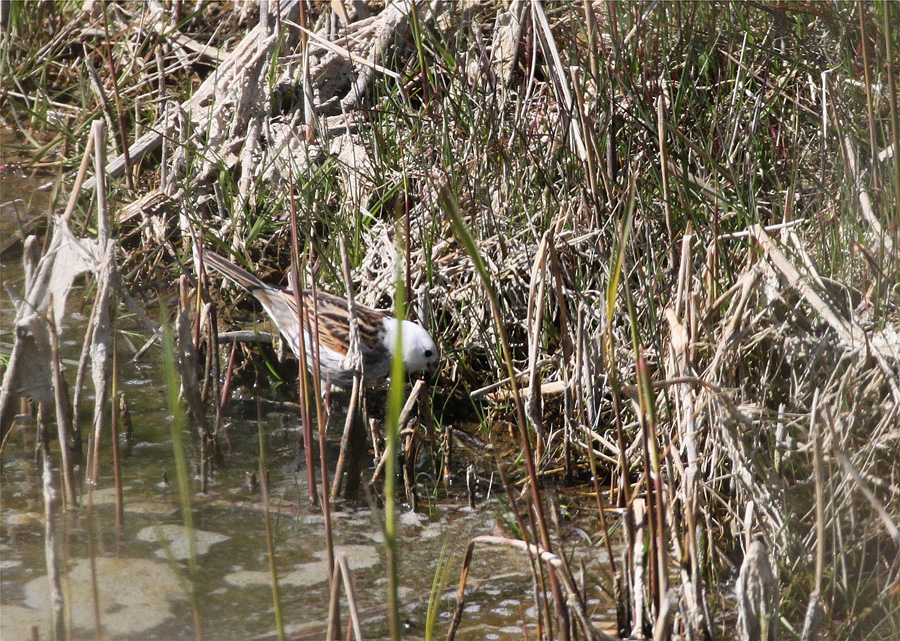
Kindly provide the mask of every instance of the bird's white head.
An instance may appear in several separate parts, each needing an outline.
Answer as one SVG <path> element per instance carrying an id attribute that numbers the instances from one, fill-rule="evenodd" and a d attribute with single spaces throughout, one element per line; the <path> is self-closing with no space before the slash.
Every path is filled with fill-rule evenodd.
<path id="1" fill-rule="evenodd" d="M 429 333 L 421 326 L 411 321 L 403 320 L 399 325 L 401 329 L 402 355 L 406 369 L 410 373 L 421 371 L 434 372 L 439 362 L 439 353 L 437 347 Z M 387 331 L 385 338 L 389 351 L 393 353 L 396 342 L 396 331 L 398 326 L 396 319 L 390 318 L 385 321 Z"/>

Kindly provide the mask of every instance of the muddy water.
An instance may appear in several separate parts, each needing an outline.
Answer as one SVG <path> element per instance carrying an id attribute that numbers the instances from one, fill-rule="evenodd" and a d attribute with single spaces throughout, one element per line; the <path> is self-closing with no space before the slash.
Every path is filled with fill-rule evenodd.
<path id="1" fill-rule="evenodd" d="M 191 576 L 184 516 L 177 497 L 172 439 L 157 350 L 150 350 L 141 363 L 130 360 L 144 339 L 135 327 L 119 341 L 122 386 L 131 405 L 135 439 L 123 467 L 125 523 L 116 528 L 110 452 L 106 452 L 99 486 L 81 490 L 79 509 L 57 514 L 56 530 L 67 610 L 67 626 L 73 639 L 129 639 L 166 640 L 199 638 L 198 625 L 208 640 L 275 638 L 276 628 L 262 500 L 258 489 L 246 483 L 248 473 L 258 469 L 258 425 L 253 421 L 234 417 L 228 422 L 225 459 L 206 494 L 191 493 L 191 508 L 197 557 L 196 572 Z M 262 426 L 267 453 L 276 572 L 284 623 L 290 638 L 323 639 L 329 598 L 322 512 L 306 503 L 305 471 L 297 463 L 298 416 L 277 412 L 265 415 Z M 21 420 L 3 449 L 0 544 L 0 639 L 53 638 L 44 543 L 44 524 L 40 472 L 34 460 L 34 425 Z M 512 520 L 504 503 L 495 492 L 470 511 L 459 496 L 423 499 L 421 513 L 404 512 L 400 518 L 400 594 L 405 638 L 424 638 L 428 599 L 442 556 L 451 557 L 451 571 L 438 618 L 437 638 L 443 637 L 454 603 L 462 553 L 471 536 L 494 533 L 500 523 Z M 535 638 L 535 601 L 527 561 L 521 552 L 484 547 L 476 551 L 459 639 L 510 639 Z M 367 639 L 385 638 L 386 573 L 379 510 L 364 504 L 336 506 L 332 524 L 338 552 L 348 556 Z M 14 217 L 40 213 L 48 205 L 36 188 L 49 180 L 17 175 L 15 183 L 4 174 L 1 217 L 4 238 L 15 226 Z M 576 525 L 596 537 L 597 523 L 589 516 L 562 523 L 560 550 L 586 565 L 588 586 L 607 585 L 603 550 L 572 534 Z M 76 294 L 67 311 L 67 327 L 62 336 L 67 379 L 72 381 L 86 312 Z M 609 628 L 615 618 L 600 587 L 588 587 L 589 608 L 599 626 Z M 4 291 L 0 315 L 0 340 L 6 350 L 11 342 L 12 307 Z M 20 286 L 19 270 L 6 259 L 2 278 Z M 196 462 L 196 438 L 192 433 L 184 435 L 190 461 Z M 255 415 L 255 408 L 232 406 L 231 416 Z M 424 477 L 420 496 L 427 497 L 434 484 Z M 332 469 L 336 458 L 334 441 L 329 446 Z"/>

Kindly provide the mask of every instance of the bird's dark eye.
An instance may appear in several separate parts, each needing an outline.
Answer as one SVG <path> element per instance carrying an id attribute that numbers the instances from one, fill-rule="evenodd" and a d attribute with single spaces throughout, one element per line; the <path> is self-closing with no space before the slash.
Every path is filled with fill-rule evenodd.
<path id="1" fill-rule="evenodd" d="M 425 350 L 424 355 L 427 359 L 428 358 L 432 356 L 432 350 L 428 349 L 429 350 Z"/>

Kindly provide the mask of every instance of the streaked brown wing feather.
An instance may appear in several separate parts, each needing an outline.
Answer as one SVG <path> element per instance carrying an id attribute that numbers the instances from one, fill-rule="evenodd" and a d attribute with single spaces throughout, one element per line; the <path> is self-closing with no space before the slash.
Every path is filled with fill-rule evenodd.
<path id="1" fill-rule="evenodd" d="M 347 318 L 346 300 L 324 292 L 317 292 L 317 315 L 319 326 L 319 344 L 341 354 L 346 354 L 350 339 Z M 355 310 L 360 332 L 363 352 L 381 348 L 380 335 L 383 328 L 383 320 L 386 316 L 385 312 L 357 305 Z M 312 332 L 316 319 L 312 311 L 313 300 L 312 290 L 304 290 L 303 295 L 306 317 L 303 324 Z M 297 315 L 295 295 L 290 290 L 282 290 L 282 295 L 294 314 Z"/>

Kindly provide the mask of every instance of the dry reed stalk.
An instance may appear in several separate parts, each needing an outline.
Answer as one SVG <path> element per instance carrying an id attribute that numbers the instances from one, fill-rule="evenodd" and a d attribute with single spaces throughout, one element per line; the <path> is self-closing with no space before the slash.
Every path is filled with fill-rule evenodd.
<path id="1" fill-rule="evenodd" d="M 595 123 L 589 119 L 589 112 L 592 106 L 587 104 L 582 85 L 582 74 L 579 66 L 570 66 L 569 70 L 575 96 L 575 106 L 581 129 L 585 137 L 585 155 L 583 161 L 588 181 L 588 186 L 593 206 L 589 206 L 591 213 L 590 217 L 584 220 L 593 228 L 600 227 L 600 208 L 598 204 L 602 202 L 597 177 L 598 173 L 604 177 L 606 191 L 609 192 L 609 183 L 602 173 L 598 171 L 600 155 L 599 146 L 595 136 Z"/>
<path id="2" fill-rule="evenodd" d="M 55 522 L 55 507 L 58 498 L 52 470 L 53 466 L 50 451 L 49 436 L 45 406 L 42 402 L 39 407 L 38 415 L 39 445 L 41 457 L 44 512 L 44 544 L 45 560 L 50 588 L 49 599 L 55 639 L 65 639 L 65 604 L 64 593 L 62 589 L 61 572 L 57 549 Z"/>
<path id="3" fill-rule="evenodd" d="M 819 399 L 819 389 L 815 388 L 810 414 L 810 437 L 813 454 L 813 470 L 815 486 L 815 511 L 816 557 L 814 581 L 814 586 L 808 598 L 806 612 L 800 636 L 801 641 L 812 641 L 817 638 L 824 614 L 824 609 L 821 602 L 825 558 L 826 534 L 825 509 L 825 487 L 827 483 L 823 459 L 822 438 L 817 417 L 817 411 Z"/>
<path id="4" fill-rule="evenodd" d="M 542 4 L 532 3 L 531 8 L 532 21 L 535 26 L 535 31 L 544 54 L 552 64 L 549 69 L 552 86 L 557 99 L 563 107 L 563 116 L 562 123 L 563 127 L 571 132 L 573 148 L 579 159 L 586 161 L 588 156 L 580 119 L 572 118 L 576 105 L 572 97 L 564 67 Z"/>
<path id="5" fill-rule="evenodd" d="M 443 464 L 443 482 L 444 490 L 448 491 L 453 479 L 453 442 L 452 444 L 454 427 L 451 425 L 446 425 L 442 444 Z"/>
<path id="6" fill-rule="evenodd" d="M 85 388 L 85 380 L 88 370 L 88 361 L 90 357 L 91 337 L 91 333 L 86 330 L 82 342 L 82 346 L 79 359 L 74 386 L 73 403 L 73 418 L 79 416 L 82 404 L 82 400 Z M 99 310 L 98 306 L 92 306 L 87 325 L 88 328 L 93 327 Z M 73 426 L 75 436 L 80 442 L 81 438 L 81 427 L 79 421 L 74 421 Z M 88 460 L 90 460 L 90 454 L 88 454 Z"/>
<path id="7" fill-rule="evenodd" d="M 889 54 L 884 57 L 888 85 L 887 100 L 889 104 L 890 118 L 890 135 L 895 151 L 893 155 L 893 172 L 892 181 L 895 211 L 892 223 L 894 240 L 900 242 L 900 236 L 898 230 L 898 223 L 900 219 L 896 212 L 896 208 L 900 205 L 900 153 L 896 153 L 900 148 L 900 104 L 898 104 L 898 96 L 897 73 L 894 66 L 895 62 L 893 56 Z M 896 51 L 893 41 L 893 30 L 896 25 L 892 13 L 896 9 L 889 4 L 884 4 L 882 12 L 882 33 L 884 37 L 885 51 L 890 52 Z M 893 264 L 896 268 L 896 258 Z"/>
<path id="8" fill-rule="evenodd" d="M 615 641 L 610 637 L 594 627 L 587 612 L 583 598 L 565 560 L 537 545 L 516 539 L 487 535 L 475 537 L 470 540 L 467 546 L 462 566 L 460 582 L 457 593 L 457 603 L 448 628 L 447 641 L 453 640 L 462 617 L 464 602 L 465 587 L 475 547 L 478 543 L 490 546 L 503 546 L 521 550 L 543 561 L 553 574 L 557 576 L 566 593 L 567 607 L 571 609 L 579 623 L 581 632 L 586 638 L 595 641 Z"/>
<path id="9" fill-rule="evenodd" d="M 326 546 L 326 559 L 329 569 L 329 583 L 332 587 L 338 582 L 334 568 L 335 557 L 333 527 L 331 512 L 331 503 L 328 484 L 328 470 L 326 452 L 326 436 L 325 432 L 328 413 L 323 413 L 321 404 L 318 408 L 318 434 L 320 479 L 322 491 L 321 498 Z M 337 605 L 332 616 L 334 622 L 338 625 L 337 630 L 339 635 L 340 612 Z M 330 408 L 330 403 L 326 401 L 325 406 Z"/>
<path id="10" fill-rule="evenodd" d="M 219 404 L 217 412 L 219 416 L 223 416 L 226 411 L 228 402 L 230 395 L 231 386 L 237 349 L 237 338 L 233 339 L 227 365 L 226 366 L 224 379 L 221 386 L 221 393 L 219 399 Z M 217 344 L 220 337 L 216 337 Z"/>
<path id="11" fill-rule="evenodd" d="M 122 103 L 119 88 L 119 77 L 115 64 L 115 57 L 112 52 L 111 40 L 109 28 L 109 19 L 107 13 L 106 3 L 100 2 L 103 19 L 103 25 L 105 36 L 104 43 L 106 51 L 106 60 L 109 70 L 115 104 L 115 125 L 110 124 L 110 130 L 118 133 L 122 150 L 123 166 L 123 172 L 128 190 L 134 192 L 134 184 L 132 174 L 132 163 L 129 152 Z"/>
<path id="12" fill-rule="evenodd" d="M 305 456 L 309 503 L 312 507 L 318 504 L 313 451 L 313 430 L 310 409 L 310 395 L 315 394 L 317 407 L 321 413 L 319 366 L 316 350 L 311 354 L 307 354 L 305 340 L 299 340 L 298 369 L 298 391 L 301 407 L 302 446 Z M 298 241 L 297 211 L 294 197 L 293 180 L 293 173 L 289 173 L 290 188 L 289 195 L 290 252 L 291 256 L 289 283 L 294 293 L 294 301 L 298 316 L 297 321 L 300 336 L 311 331 L 313 336 L 318 334 L 317 324 L 310 326 L 309 310 L 306 309 L 302 294 L 304 283 L 300 275 L 306 273 L 300 269 L 301 262 Z M 310 391 L 307 373 L 310 363 L 313 367 L 313 381 L 314 391 Z"/>
<path id="13" fill-rule="evenodd" d="M 96 99 L 100 106 L 106 125 L 107 130 L 112 131 L 116 131 L 116 121 L 115 108 L 110 102 L 102 82 L 90 58 L 90 50 L 86 44 L 82 44 L 82 49 L 84 65 L 87 71 L 91 88 L 95 95 Z M 114 148 L 114 153 L 119 153 L 117 141 L 114 136 L 111 142 Z M 131 185 L 128 190 L 133 191 L 133 187 Z"/>
<path id="14" fill-rule="evenodd" d="M 49 303 L 47 324 L 49 331 L 49 335 L 51 351 L 51 367 L 56 411 L 57 435 L 60 448 L 60 461 L 61 483 L 66 509 L 73 508 L 77 505 L 73 465 L 69 443 L 72 432 L 72 417 L 67 413 L 67 409 L 71 409 L 67 396 L 68 392 L 61 372 L 58 335 L 54 318 L 52 296 Z"/>
<path id="15" fill-rule="evenodd" d="M 198 290 L 206 302 L 202 309 L 205 322 L 203 324 L 203 334 L 206 347 L 206 362 L 204 367 L 202 397 L 204 403 L 208 405 L 211 398 L 214 412 L 212 431 L 214 437 L 218 436 L 222 427 L 223 413 L 223 405 L 222 400 L 224 393 L 220 386 L 221 374 L 220 368 L 221 360 L 220 346 L 219 341 L 215 333 L 218 326 L 218 314 L 216 306 L 210 302 L 210 297 L 208 291 L 208 283 L 205 272 L 201 270 L 202 275 L 197 284 Z M 234 358 L 234 348 L 229 357 Z"/>
<path id="16" fill-rule="evenodd" d="M 542 397 L 540 393 L 540 379 L 537 368 L 540 343 L 543 332 L 543 314 L 546 284 L 546 265 L 552 233 L 549 229 L 543 237 L 537 251 L 531 271 L 526 323 L 529 333 L 529 361 L 528 371 L 530 392 L 526 408 L 526 415 L 535 433 L 536 449 L 535 447 L 536 464 L 540 465 L 543 458 L 546 439 L 543 427 L 543 418 Z"/>
<path id="17" fill-rule="evenodd" d="M 365 400 L 361 377 L 354 377 L 353 383 L 343 429 L 338 460 L 336 464 L 333 484 L 331 492 L 333 501 L 337 499 L 343 490 L 346 498 L 357 498 L 362 472 L 361 468 L 363 449 L 366 440 L 365 419 Z M 378 458 L 377 442 L 374 446 Z M 348 477 L 346 484 L 344 477 L 346 473 Z M 375 435 L 373 431 L 373 440 Z"/>
<path id="18" fill-rule="evenodd" d="M 192 301 L 189 278 L 183 274 L 179 279 L 179 304 L 175 322 L 177 346 L 177 364 L 181 380 L 181 392 L 189 413 L 197 427 L 200 449 L 200 470 L 201 492 L 206 494 L 212 471 L 212 456 L 215 449 L 215 437 L 209 425 L 200 392 L 198 376 L 198 361 L 195 347 L 193 327 Z"/>
<path id="19" fill-rule="evenodd" d="M 843 136 L 841 141 L 845 159 L 852 175 L 853 181 L 858 190 L 858 201 L 864 218 L 871 228 L 873 241 L 876 246 L 883 246 L 884 251 L 889 255 L 894 252 L 893 238 L 885 232 L 876 214 L 869 192 L 864 186 L 858 165 L 855 147 L 848 136 Z"/>
<path id="20" fill-rule="evenodd" d="M 344 470 L 348 453 L 348 449 L 351 445 L 351 435 L 359 421 L 363 420 L 361 412 L 362 408 L 361 399 L 363 395 L 362 384 L 362 378 L 364 374 L 364 360 L 361 353 L 358 320 L 355 313 L 355 303 L 350 270 L 350 263 L 345 240 L 342 234 L 339 239 L 342 273 L 346 287 L 350 342 L 346 357 L 346 365 L 355 373 L 341 441 L 339 455 L 335 470 L 331 499 L 336 499 L 340 494 L 343 483 Z M 353 469 L 349 472 L 358 479 L 360 473 L 360 469 Z M 356 429 L 357 439 L 361 430 Z M 359 468 L 358 460 L 353 467 Z"/>
<path id="21" fill-rule="evenodd" d="M 651 619 L 649 618 L 650 606 L 647 600 L 647 595 L 651 593 L 647 581 L 647 570 L 648 562 L 647 553 L 649 549 L 647 526 L 647 518 L 646 501 L 642 498 L 634 498 L 627 512 L 631 516 L 635 544 L 630 548 L 626 549 L 626 555 L 630 550 L 631 556 L 626 556 L 622 564 L 625 569 L 629 595 L 629 608 L 632 615 L 630 636 L 640 638 L 644 636 L 646 625 Z"/>
<path id="22" fill-rule="evenodd" d="M 97 241 L 103 260 L 95 274 L 98 284 L 98 291 L 94 303 L 96 314 L 92 314 L 93 323 L 88 326 L 87 333 L 90 337 L 91 376 L 95 392 L 94 409 L 91 435 L 89 441 L 89 458 L 86 482 L 96 484 L 99 478 L 100 462 L 100 445 L 102 437 L 105 407 L 108 392 L 110 336 L 109 300 L 111 284 L 114 280 L 115 268 L 115 243 L 111 240 L 106 198 L 106 185 L 105 178 L 106 166 L 105 147 L 106 133 L 103 121 L 99 120 L 93 122 L 91 131 L 94 142 L 94 166 L 96 181 L 97 209 Z"/>
<path id="23" fill-rule="evenodd" d="M 550 270 L 559 313 L 562 355 L 562 363 L 574 363 L 574 373 L 580 373 L 579 363 L 580 355 L 575 353 L 575 348 L 573 343 L 568 300 L 564 283 L 566 279 L 555 242 L 550 245 Z M 563 367 L 561 372 L 563 395 L 563 449 L 565 481 L 572 483 L 575 474 L 574 445 L 577 424 L 575 416 L 577 402 L 574 397 L 577 389 L 573 383 L 573 371 L 571 367 Z M 558 219 L 554 234 L 560 230 L 562 219 Z"/>
<path id="24" fill-rule="evenodd" d="M 347 599 L 350 621 L 350 626 L 348 630 L 348 640 L 351 629 L 354 637 L 358 641 L 363 641 L 363 636 L 359 613 L 359 607 L 356 598 L 354 583 L 346 554 L 342 552 L 337 555 L 335 573 L 340 569 L 341 580 L 344 587 L 344 592 Z M 337 638 L 334 633 L 336 630 L 339 634 L 339 628 L 333 628 L 329 626 L 327 638 L 332 639 Z M 332 588 L 332 593 L 331 603 L 336 604 L 337 600 L 336 582 Z"/>
<path id="25" fill-rule="evenodd" d="M 670 270 L 675 270 L 675 238 L 671 206 L 671 200 L 668 169 L 669 163 L 669 157 L 667 153 L 665 112 L 664 108 L 665 102 L 663 95 L 658 95 L 656 101 L 657 135 L 659 149 L 663 207 L 669 245 L 668 257 Z"/>
<path id="26" fill-rule="evenodd" d="M 678 441 L 683 445 L 687 460 L 684 464 L 677 450 L 670 450 L 667 460 L 675 462 L 680 476 L 679 490 L 681 511 L 679 517 L 684 519 L 683 540 L 673 535 L 673 543 L 684 549 L 681 558 L 687 557 L 688 562 L 681 564 L 681 580 L 680 591 L 685 614 L 685 624 L 691 636 L 711 636 L 708 602 L 702 579 L 698 541 L 699 475 L 701 471 L 697 440 L 697 404 L 696 393 L 688 381 L 679 384 L 675 402 Z M 688 298 L 691 294 L 691 251 L 692 235 L 686 234 L 682 240 L 678 285 L 674 309 L 666 307 L 665 314 L 670 330 L 670 342 L 666 367 L 668 379 L 681 379 L 695 373 L 689 356 L 696 341 L 691 338 L 688 328 L 682 323 L 679 314 L 690 313 L 691 307 Z M 670 502 L 675 500 L 675 492 L 669 492 Z M 674 481 L 675 477 L 673 473 L 669 478 Z"/>
<path id="27" fill-rule="evenodd" d="M 111 382 L 111 393 L 112 405 L 110 426 L 111 430 L 111 442 L 113 465 L 115 496 L 115 515 L 117 528 L 121 529 L 124 525 L 124 507 L 121 459 L 119 436 L 119 407 L 116 401 L 119 396 L 118 382 L 119 376 L 117 349 L 117 341 L 118 331 L 117 324 L 118 316 L 114 316 L 113 324 L 112 363 Z"/>
<path id="28" fill-rule="evenodd" d="M 402 450 L 404 459 L 403 472 L 403 479 L 405 492 L 410 511 L 414 513 L 418 512 L 419 502 L 416 486 L 416 468 L 421 442 L 418 429 L 411 429 L 406 431 L 406 436 Z"/>

